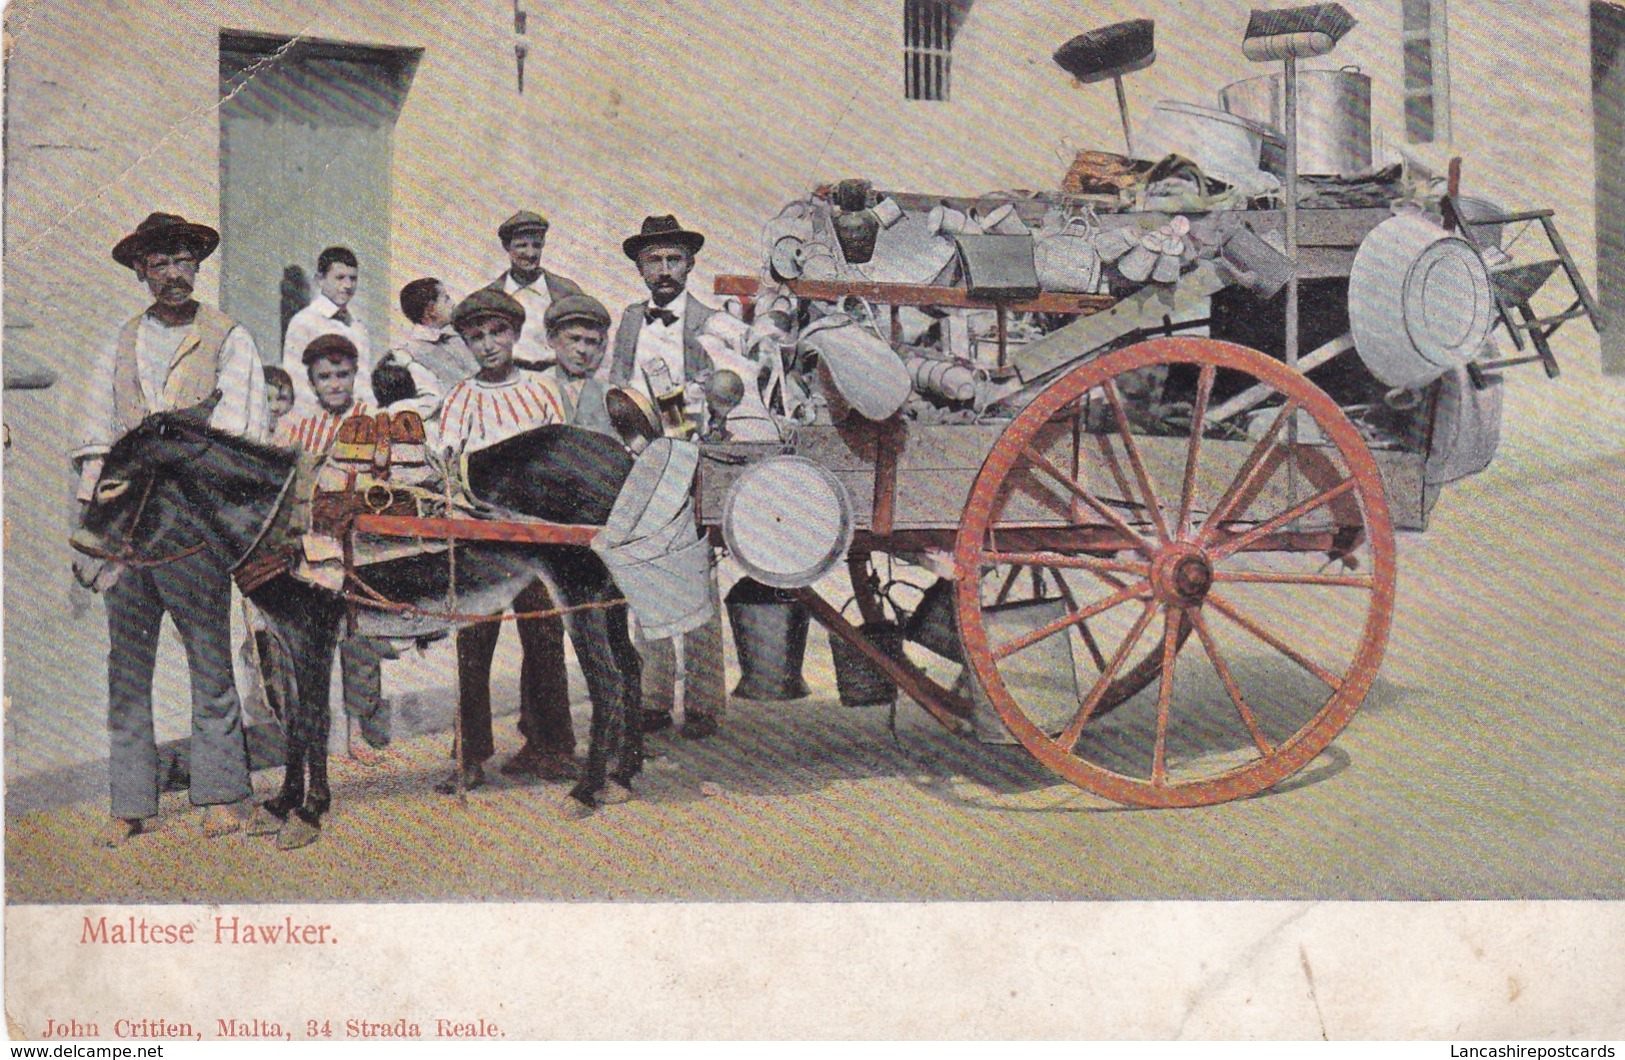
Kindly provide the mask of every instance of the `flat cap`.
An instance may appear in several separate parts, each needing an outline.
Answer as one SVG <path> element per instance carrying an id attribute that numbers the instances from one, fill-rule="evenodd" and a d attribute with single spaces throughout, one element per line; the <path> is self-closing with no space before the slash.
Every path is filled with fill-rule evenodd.
<path id="1" fill-rule="evenodd" d="M 308 367 L 321 358 L 345 358 L 358 363 L 359 357 L 357 348 L 351 340 L 335 332 L 318 336 L 307 345 L 301 355 L 301 362 Z"/>
<path id="2" fill-rule="evenodd" d="M 572 322 L 587 323 L 595 327 L 608 328 L 611 322 L 609 311 L 596 299 L 584 294 L 569 294 L 552 302 L 544 313 L 544 325 L 550 331 Z"/>
<path id="3" fill-rule="evenodd" d="M 459 331 L 478 318 L 489 316 L 498 316 L 509 319 L 516 330 L 522 328 L 526 315 L 524 307 L 516 300 L 504 292 L 487 288 L 482 288 L 469 295 L 452 311 L 451 322 Z"/>
<path id="4" fill-rule="evenodd" d="M 514 236 L 523 231 L 530 230 L 546 233 L 550 226 L 548 219 L 543 215 L 534 211 L 522 210 L 515 213 L 500 225 L 498 229 L 499 240 L 506 245 Z"/>

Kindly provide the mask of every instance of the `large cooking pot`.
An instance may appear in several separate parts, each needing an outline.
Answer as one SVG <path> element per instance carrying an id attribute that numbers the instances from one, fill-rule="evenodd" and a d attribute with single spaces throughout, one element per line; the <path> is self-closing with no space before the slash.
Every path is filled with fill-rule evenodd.
<path id="1" fill-rule="evenodd" d="M 1260 150 L 1269 133 L 1259 123 L 1225 111 L 1183 102 L 1162 101 L 1157 104 L 1136 145 L 1138 158 L 1156 162 L 1172 153 L 1193 160 L 1204 173 L 1232 185 L 1240 186 L 1250 193 L 1258 191 Z"/>
<path id="2" fill-rule="evenodd" d="M 1299 70 L 1298 75 L 1298 171 L 1305 175 L 1334 175 L 1361 172 L 1372 164 L 1370 104 L 1371 80 L 1353 66 L 1335 70 Z M 1227 85 L 1218 95 L 1224 110 L 1286 133 L 1283 94 L 1283 76 L 1278 74 L 1251 78 Z"/>

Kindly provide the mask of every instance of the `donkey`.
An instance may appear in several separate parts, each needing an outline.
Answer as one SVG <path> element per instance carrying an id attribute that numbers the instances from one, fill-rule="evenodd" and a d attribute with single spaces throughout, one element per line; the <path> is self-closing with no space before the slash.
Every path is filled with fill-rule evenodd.
<path id="1" fill-rule="evenodd" d="M 366 586 L 388 600 L 415 606 L 417 612 L 367 610 L 364 595 L 356 606 L 365 633 L 416 635 L 453 628 L 458 622 L 441 616 L 454 578 L 458 598 L 485 613 L 500 611 L 536 575 L 549 580 L 562 602 L 588 687 L 592 710 L 587 768 L 565 802 L 566 813 L 581 817 L 601 802 L 629 798 L 633 778 L 642 768 L 642 733 L 634 718 L 640 692 L 640 665 L 618 589 L 600 558 L 585 546 L 459 542 L 453 558 L 443 550 L 366 566 Z M 81 581 L 99 590 L 111 584 L 124 565 L 154 565 L 208 548 L 238 567 L 250 555 L 290 492 L 299 455 L 290 450 L 257 444 L 207 427 L 207 407 L 150 415 L 108 452 L 98 488 L 70 542 L 90 561 L 75 562 Z M 276 832 L 278 848 L 292 849 L 315 841 L 332 800 L 327 773 L 330 674 L 346 598 L 339 593 L 283 573 L 250 590 L 249 597 L 266 616 L 272 643 L 281 647 L 291 680 L 283 691 L 287 752 L 281 790 L 264 804 L 251 832 Z M 513 511 L 550 521 L 603 525 L 631 466 L 631 457 L 616 440 L 572 427 L 542 427 L 476 456 L 468 479 Z"/>

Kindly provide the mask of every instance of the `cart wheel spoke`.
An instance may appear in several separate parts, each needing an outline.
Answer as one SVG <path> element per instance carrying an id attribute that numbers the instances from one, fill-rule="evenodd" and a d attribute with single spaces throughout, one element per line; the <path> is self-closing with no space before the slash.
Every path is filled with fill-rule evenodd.
<path id="1" fill-rule="evenodd" d="M 1082 641 L 1090 655 L 1097 671 L 1103 672 L 1107 667 L 1108 663 L 1095 638 L 1087 622 L 1082 622 L 1077 627 Z M 1059 571 L 1052 569 L 1050 574 L 1054 577 L 1059 592 L 1071 610 L 1078 611 L 1078 603 L 1071 589 Z"/>
<path id="2" fill-rule="evenodd" d="M 1129 585 L 1115 593 L 1081 610 L 1071 612 L 1065 617 L 1051 622 L 1025 635 L 992 647 L 989 651 L 995 660 L 1001 660 L 1034 644 L 1115 607 L 1148 591 L 1150 585 L 1143 580 Z"/>
<path id="3" fill-rule="evenodd" d="M 1069 555 L 1053 552 L 1009 552 L 983 551 L 980 556 L 981 562 L 987 565 L 1016 564 L 1022 566 L 1056 569 L 1077 569 L 1100 573 L 1119 573 L 1146 576 L 1150 566 L 1144 562 L 1108 560 L 1082 555 Z"/>
<path id="4" fill-rule="evenodd" d="M 1162 665 L 1157 708 L 1156 731 L 1151 779 L 1154 786 L 1165 786 L 1167 782 L 1166 756 L 1168 731 L 1178 647 L 1178 630 L 1182 619 L 1175 607 L 1164 610 L 1164 634 L 1162 648 Z"/>
<path id="5" fill-rule="evenodd" d="M 1102 388 L 1111 407 L 1126 454 L 1141 490 L 1141 495 L 1161 542 L 1167 544 L 1171 539 L 1162 508 L 1150 481 L 1140 450 L 1129 427 L 1129 423 L 1114 381 L 1107 380 Z"/>
<path id="6" fill-rule="evenodd" d="M 1332 502 L 1354 488 L 1355 480 L 1351 477 L 1275 516 L 1242 534 L 1224 541 L 1213 548 L 1210 553 L 1214 559 L 1224 559 L 1309 513 Z"/>
<path id="7" fill-rule="evenodd" d="M 1181 500 L 1175 536 L 1183 540 L 1189 533 L 1195 486 L 1202 436 L 1210 397 L 1217 370 L 1215 365 L 1204 365 L 1200 372 L 1195 400 L 1193 404 L 1189 443 L 1181 492 Z"/>
<path id="8" fill-rule="evenodd" d="M 1344 680 L 1316 663 L 1306 655 L 1289 645 L 1282 639 L 1242 613 L 1234 606 L 1215 593 L 1210 593 L 1207 598 L 1208 603 L 1238 626 L 1291 659 L 1335 691 L 1341 688 Z"/>
<path id="9" fill-rule="evenodd" d="M 1370 575 L 1337 575 L 1274 573 L 1266 572 L 1216 571 L 1213 575 L 1214 582 L 1315 586 L 1331 586 L 1352 587 L 1372 590 L 1375 586 L 1375 579 Z"/>
<path id="10" fill-rule="evenodd" d="M 1154 617 L 1159 605 L 1154 601 L 1147 601 L 1142 614 L 1127 634 L 1104 671 L 1099 676 L 1074 717 L 1063 730 L 1057 740 L 1058 745 L 1069 752 L 1074 750 L 1084 727 L 1101 703 L 1118 671 Z"/>
<path id="11" fill-rule="evenodd" d="M 1243 696 L 1229 666 L 1220 652 L 1199 610 L 1193 610 L 1189 617 L 1207 655 L 1260 752 L 1266 757 L 1274 753 L 1275 749 L 1263 733 L 1250 707 Z"/>
<path id="12" fill-rule="evenodd" d="M 1129 545 L 1149 558 L 1154 552 L 1152 544 L 1108 506 L 1081 485 L 1067 476 L 1048 459 L 1029 445 L 1025 447 L 1023 455 L 1037 468 L 1049 475 L 1126 537 Z"/>
<path id="13" fill-rule="evenodd" d="M 1278 464 L 1265 459 L 1271 452 L 1280 433 L 1290 415 L 1296 412 L 1298 405 L 1289 399 L 1281 408 L 1263 437 L 1259 440 L 1196 536 L 1196 544 L 1203 546 L 1209 544 L 1240 503 L 1242 511 L 1274 472 Z"/>

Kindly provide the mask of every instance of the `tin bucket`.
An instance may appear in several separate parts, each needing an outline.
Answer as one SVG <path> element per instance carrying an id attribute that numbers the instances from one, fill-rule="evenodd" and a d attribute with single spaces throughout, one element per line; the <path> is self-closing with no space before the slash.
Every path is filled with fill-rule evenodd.
<path id="1" fill-rule="evenodd" d="M 733 697 L 757 700 L 783 701 L 801 699 L 810 694 L 802 673 L 809 623 L 809 613 L 791 592 L 774 589 L 752 579 L 744 577 L 731 588 L 724 601 L 742 674 L 732 693 Z"/>
<path id="2" fill-rule="evenodd" d="M 829 638 L 840 702 L 849 707 L 888 705 L 896 701 L 897 688 L 891 679 L 876 667 L 856 648 L 837 635 L 831 634 Z M 862 635 L 888 656 L 901 660 L 903 656 L 903 631 L 897 623 L 890 621 L 864 623 L 860 628 Z"/>
<path id="3" fill-rule="evenodd" d="M 599 553 L 639 623 L 644 636 L 652 640 L 670 638 L 702 627 L 712 616 L 711 591 L 711 548 L 707 538 L 697 537 L 689 543 L 648 555 L 641 555 L 636 541 L 627 551 L 613 546 Z"/>
<path id="4" fill-rule="evenodd" d="M 918 644 L 952 662 L 963 662 L 959 641 L 955 610 L 954 581 L 942 577 L 926 589 L 920 603 L 904 624 L 903 631 L 905 639 Z"/>

